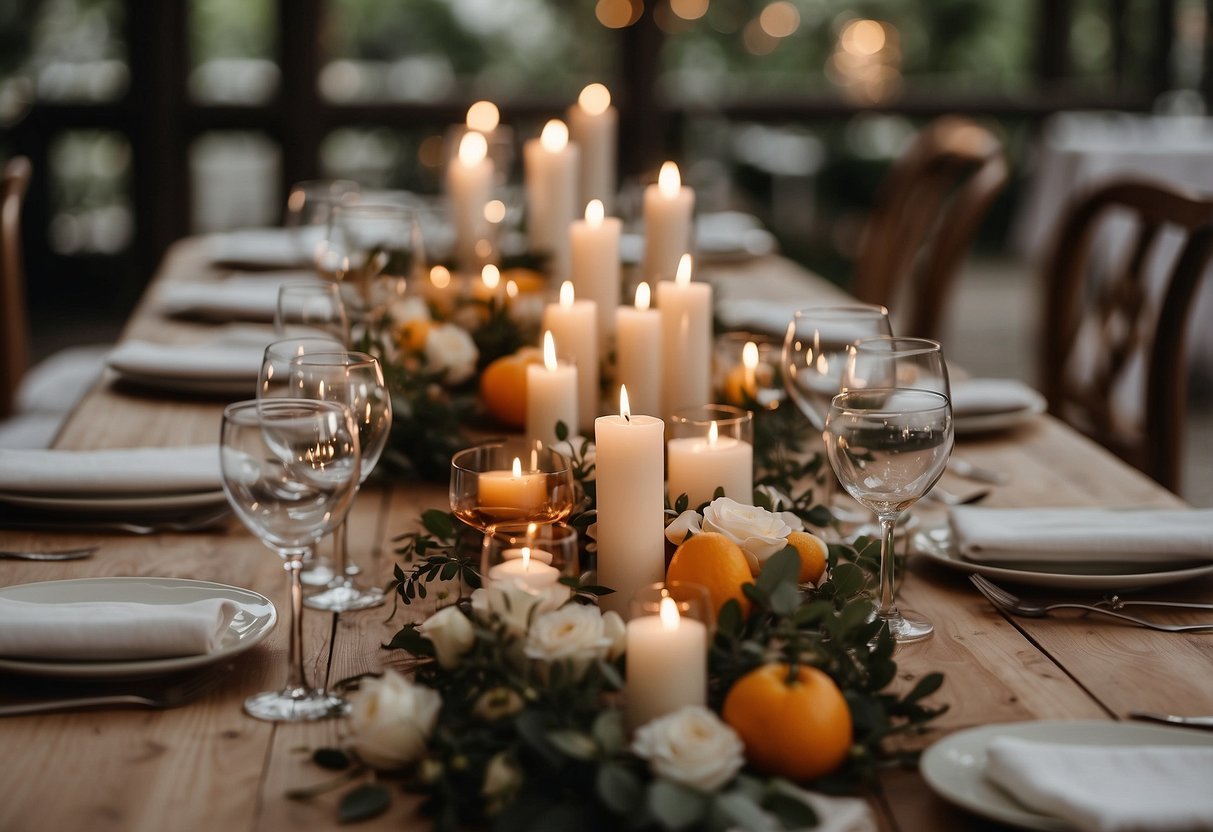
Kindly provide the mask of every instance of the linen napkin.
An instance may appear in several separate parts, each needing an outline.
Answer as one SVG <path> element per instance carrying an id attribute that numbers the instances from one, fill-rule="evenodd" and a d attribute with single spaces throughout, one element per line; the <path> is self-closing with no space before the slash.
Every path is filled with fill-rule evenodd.
<path id="1" fill-rule="evenodd" d="M 238 609 L 233 601 L 216 598 L 176 605 L 118 602 L 41 603 L 0 598 L 0 655 L 13 657 L 72 660 L 111 660 L 165 658 L 209 653 L 216 649 Z"/>
<path id="2" fill-rule="evenodd" d="M 951 526 L 958 553 L 966 560 L 985 563 L 1111 564 L 1129 566 L 1154 566 L 1213 559 L 1213 509 L 1157 509 L 1053 508 L 1016 509 L 958 506 L 949 510 Z"/>
<path id="3" fill-rule="evenodd" d="M 1213 829 L 1213 747 L 1181 746 L 1091 746 L 1032 741 L 1013 737 L 1000 737 L 990 742 L 985 776 L 1033 811 L 1068 821 L 1083 832 L 1190 832 Z"/>
<path id="4" fill-rule="evenodd" d="M 289 273 L 289 279 L 268 279 L 261 277 L 233 277 L 219 282 L 178 284 L 166 287 L 161 299 L 164 311 L 170 315 L 199 317 L 216 321 L 272 322 L 275 317 L 280 286 L 287 282 L 302 283 L 320 283 L 319 279 L 313 274 L 301 271 Z"/>
<path id="5" fill-rule="evenodd" d="M 57 493 L 124 494 L 177 493 L 216 491 L 222 488 L 218 446 L 212 444 L 180 447 L 153 447 L 76 451 L 40 449 L 0 449 L 0 490 L 8 492 L 53 494 Z"/>
<path id="6" fill-rule="evenodd" d="M 301 240 L 292 229 L 280 228 L 254 228 L 214 234 L 208 241 L 211 261 L 215 264 L 254 269 L 279 269 L 307 267 L 310 263 L 309 253 L 323 235 L 323 228 L 310 232 L 311 236 Z"/>
<path id="7" fill-rule="evenodd" d="M 122 374 L 167 379 L 206 379 L 249 380 L 249 395 L 255 392 L 255 385 L 260 369 L 265 343 L 241 342 L 214 342 L 198 344 L 161 344 L 135 340 L 124 342 L 108 355 L 107 365 Z"/>
<path id="8" fill-rule="evenodd" d="M 1013 412 L 1030 408 L 1041 402 L 1041 394 L 1018 380 L 986 378 L 957 381 L 951 385 L 951 394 L 953 413 L 956 418 Z"/>

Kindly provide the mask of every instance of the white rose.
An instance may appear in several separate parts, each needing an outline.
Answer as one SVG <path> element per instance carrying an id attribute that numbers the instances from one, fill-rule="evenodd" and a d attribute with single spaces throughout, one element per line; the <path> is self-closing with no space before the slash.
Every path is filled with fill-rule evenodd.
<path id="1" fill-rule="evenodd" d="M 478 717 L 487 721 L 493 721 L 518 713 L 524 706 L 524 701 L 519 693 L 511 688 L 503 687 L 497 687 L 486 691 L 479 696 L 473 706 L 473 713 Z"/>
<path id="2" fill-rule="evenodd" d="M 461 327 L 451 324 L 443 324 L 431 328 L 426 336 L 425 353 L 429 367 L 436 372 L 445 372 L 444 381 L 449 384 L 457 384 L 471 377 L 474 372 L 478 355 L 478 350 L 471 336 Z"/>
<path id="3" fill-rule="evenodd" d="M 614 611 L 608 611 L 602 614 L 603 631 L 605 636 L 609 641 L 609 646 L 607 654 L 608 659 L 613 660 L 624 654 L 626 650 L 626 625 L 620 615 Z"/>
<path id="4" fill-rule="evenodd" d="M 557 610 L 540 615 L 535 618 L 527 635 L 524 653 L 527 657 L 549 664 L 559 661 L 570 662 L 574 678 L 580 678 L 594 661 L 607 656 L 615 640 L 605 632 L 602 612 L 595 606 L 576 604 L 568 604 Z"/>
<path id="5" fill-rule="evenodd" d="M 417 631 L 433 644 L 438 664 L 445 669 L 454 669 L 459 663 L 461 658 L 473 647 L 475 640 L 475 631 L 472 623 L 456 606 L 448 606 L 437 611 L 418 626 Z"/>
<path id="6" fill-rule="evenodd" d="M 726 497 L 716 498 L 703 512 L 702 531 L 721 533 L 738 544 L 745 554 L 753 574 L 757 575 L 766 560 L 786 547 L 788 534 L 804 529 L 801 520 L 792 512 L 770 512 L 760 507 L 742 504 Z"/>
<path id="7" fill-rule="evenodd" d="M 471 595 L 472 608 L 483 621 L 495 615 L 503 621 L 508 632 L 516 636 L 523 636 L 530 627 L 532 618 L 560 607 L 571 597 L 572 591 L 567 585 L 557 583 L 539 590 L 534 590 L 500 581 L 492 581 L 488 586 L 475 590 Z"/>
<path id="8" fill-rule="evenodd" d="M 677 711 L 649 722 L 636 731 L 631 751 L 649 762 L 650 768 L 656 776 L 705 792 L 714 791 L 733 779 L 744 764 L 744 745 L 734 730 L 704 706 L 686 706 Z"/>
<path id="9" fill-rule="evenodd" d="M 504 804 L 517 790 L 522 783 L 522 773 L 518 767 L 505 752 L 500 752 L 491 758 L 486 768 L 481 794 L 493 804 Z"/>
<path id="10" fill-rule="evenodd" d="M 383 769 L 399 768 L 422 757 L 442 706 L 441 696 L 433 689 L 412 683 L 395 671 L 387 670 L 382 678 L 364 680 L 360 690 L 350 696 L 353 746 L 360 758 L 373 767 Z"/>
<path id="11" fill-rule="evenodd" d="M 582 468 L 592 468 L 596 463 L 596 445 L 593 441 L 587 442 L 586 438 L 576 434 L 568 439 L 551 444 L 550 449 L 564 456 L 571 461 L 581 452 L 584 445 L 584 455 L 581 460 Z M 592 471 L 585 479 L 590 482 L 596 479 L 596 473 Z M 570 425 L 572 430 L 575 426 Z"/>
<path id="12" fill-rule="evenodd" d="M 668 540 L 675 545 L 680 545 L 689 534 L 701 532 L 701 517 L 695 510 L 685 510 L 666 527 L 665 534 Z"/>
<path id="13" fill-rule="evenodd" d="M 389 314 L 393 323 L 398 325 L 420 320 L 427 321 L 431 319 L 429 308 L 424 299 L 414 295 L 410 295 L 392 301 L 389 307 Z"/>

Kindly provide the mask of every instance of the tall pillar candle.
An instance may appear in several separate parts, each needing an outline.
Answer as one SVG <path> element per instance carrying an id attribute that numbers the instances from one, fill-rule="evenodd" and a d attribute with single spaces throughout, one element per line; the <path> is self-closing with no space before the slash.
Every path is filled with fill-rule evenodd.
<path id="1" fill-rule="evenodd" d="M 544 333 L 543 353 L 544 364 L 529 364 L 526 369 L 526 437 L 529 442 L 539 441 L 549 447 L 557 443 L 556 424 L 561 421 L 568 427 L 571 436 L 577 432 L 579 425 L 578 408 L 577 367 L 558 360 L 555 340 L 551 331 Z"/>
<path id="2" fill-rule="evenodd" d="M 569 226 L 577 216 L 577 176 L 579 153 L 577 146 L 569 142 L 567 125 L 558 120 L 550 120 L 545 126 L 539 139 L 528 140 L 524 147 L 525 182 L 527 197 L 527 222 L 529 243 L 532 251 L 549 253 L 551 277 L 558 282 L 567 279 L 569 270 Z"/>
<path id="3" fill-rule="evenodd" d="M 610 92 L 603 84 L 595 83 L 587 86 L 580 93 L 577 104 L 570 108 L 567 114 L 571 140 L 580 148 L 579 183 L 579 205 L 584 205 L 594 199 L 601 200 L 607 213 L 613 212 L 616 186 L 618 112 L 611 104 Z"/>
<path id="4" fill-rule="evenodd" d="M 446 181 L 448 201 L 455 232 L 456 259 L 465 270 L 474 270 L 480 261 L 476 253 L 477 243 L 488 237 L 489 229 L 484 213 L 485 204 L 490 200 L 493 176 L 493 164 L 487 157 L 488 146 L 485 136 L 475 130 L 463 134 L 456 157 L 448 167 Z"/>
<path id="5" fill-rule="evenodd" d="M 579 425 L 574 426 L 588 433 L 600 411 L 600 383 L 596 304 L 589 300 L 576 300 L 573 283 L 566 281 L 561 286 L 559 303 L 546 305 L 543 316 L 542 328 L 551 332 L 562 354 L 571 358 L 577 367 Z"/>
<path id="6" fill-rule="evenodd" d="M 655 417 L 630 414 L 626 402 L 626 387 L 621 393 L 620 415 L 601 416 L 595 421 L 598 571 L 598 583 L 615 591 L 599 599 L 602 607 L 626 616 L 630 598 L 642 587 L 662 580 L 665 567 L 664 508 L 664 421 Z"/>
<path id="7" fill-rule="evenodd" d="M 657 283 L 657 304 L 662 324 L 663 414 L 668 417 L 679 409 L 702 406 L 710 402 L 711 390 L 712 316 L 712 290 L 708 284 L 691 280 L 692 263 L 690 255 L 684 254 L 678 266 L 676 280 Z"/>
<path id="8" fill-rule="evenodd" d="M 662 383 L 663 377 L 661 353 L 662 344 L 661 315 L 659 311 L 650 307 L 651 295 L 649 285 L 643 282 L 637 287 L 634 306 L 618 306 L 615 310 L 616 336 L 616 368 L 618 381 L 627 387 L 633 410 L 637 413 L 653 415 L 662 413 Z"/>
<path id="9" fill-rule="evenodd" d="M 634 730 L 653 720 L 689 705 L 707 705 L 707 626 L 702 622 L 679 614 L 676 603 L 672 597 L 661 598 L 659 613 L 632 618 L 626 625 L 626 688 L 627 722 L 630 729 Z"/>
<path id="10" fill-rule="evenodd" d="M 682 186 L 678 166 L 672 162 L 666 162 L 660 170 L 658 182 L 645 188 L 643 203 L 644 233 L 645 239 L 642 266 L 642 278 L 650 281 L 667 280 L 674 275 L 681 256 L 691 250 L 692 216 L 694 205 L 694 191 Z"/>
<path id="11" fill-rule="evenodd" d="M 570 225 L 571 277 L 577 296 L 594 301 L 597 306 L 599 346 L 604 355 L 615 327 L 614 309 L 620 305 L 621 285 L 621 266 L 619 247 L 622 224 L 619 218 L 605 216 L 604 204 L 595 198 L 587 204 L 584 219 L 575 221 Z"/>

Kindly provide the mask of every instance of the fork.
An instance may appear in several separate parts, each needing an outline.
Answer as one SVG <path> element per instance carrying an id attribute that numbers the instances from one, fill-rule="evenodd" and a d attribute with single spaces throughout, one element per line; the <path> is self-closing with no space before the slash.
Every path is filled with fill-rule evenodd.
<path id="1" fill-rule="evenodd" d="M 88 558 L 101 548 L 97 545 L 71 549 L 34 551 L 22 551 L 0 550 L 0 559 L 35 561 L 67 561 Z"/>
<path id="2" fill-rule="evenodd" d="M 219 684 L 221 676 L 215 673 L 204 673 L 194 675 L 179 682 L 165 687 L 153 694 L 123 694 L 76 697 L 0 705 L 0 717 L 64 711 L 71 711 L 118 706 L 131 706 L 155 709 L 167 709 L 181 706 L 201 697 Z"/>
<path id="3" fill-rule="evenodd" d="M 927 498 L 949 506 L 957 506 L 974 504 L 983 500 L 991 493 L 991 489 L 987 488 L 978 490 L 968 495 L 961 496 L 943 489 L 937 485 L 926 494 Z"/>
<path id="4" fill-rule="evenodd" d="M 1062 603 L 1046 605 L 1037 605 L 1025 602 L 979 575 L 974 574 L 969 576 L 972 583 L 986 599 L 997 608 L 1005 612 L 1026 617 L 1045 617 L 1054 610 L 1078 610 L 1095 613 L 1129 622 L 1135 625 L 1159 631 L 1178 633 L 1213 632 L 1213 624 L 1187 625 L 1172 625 L 1153 622 L 1132 616 L 1103 607 L 1073 603 Z"/>

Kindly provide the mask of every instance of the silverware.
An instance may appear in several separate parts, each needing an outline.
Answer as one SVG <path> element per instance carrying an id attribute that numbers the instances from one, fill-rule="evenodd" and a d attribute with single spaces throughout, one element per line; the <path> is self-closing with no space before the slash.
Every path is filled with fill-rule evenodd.
<path id="1" fill-rule="evenodd" d="M 1129 715 L 1132 719 L 1157 722 L 1180 726 L 1205 729 L 1213 729 L 1213 716 L 1182 716 L 1139 711 L 1131 711 Z"/>
<path id="2" fill-rule="evenodd" d="M 979 482 L 995 485 L 1006 485 L 1011 478 L 1006 473 L 988 468 L 982 467 L 960 458 L 953 457 L 948 460 L 948 469 L 959 476 Z"/>
<path id="3" fill-rule="evenodd" d="M 101 547 L 94 545 L 92 546 L 71 549 L 36 551 L 14 551 L 0 550 L 0 559 L 31 561 L 67 561 L 87 558 L 92 556 Z"/>
<path id="4" fill-rule="evenodd" d="M 150 521 L 143 523 L 113 520 L 92 520 L 59 522 L 51 518 L 34 520 L 0 521 L 0 527 L 12 529 L 27 529 L 54 530 L 68 532 L 121 532 L 138 535 L 147 535 L 165 533 L 203 531 L 220 525 L 231 513 L 230 506 L 224 505 L 222 508 L 195 516 L 159 521 Z"/>
<path id="5" fill-rule="evenodd" d="M 927 494 L 927 498 L 932 499 L 945 505 L 954 506 L 974 504 L 986 498 L 992 491 L 988 488 L 979 490 L 968 495 L 958 495 L 941 488 L 937 485 Z"/>
<path id="6" fill-rule="evenodd" d="M 1045 617 L 1050 613 L 1057 610 L 1077 610 L 1095 613 L 1125 621 L 1145 628 L 1167 632 L 1180 633 L 1213 632 L 1213 623 L 1197 625 L 1172 625 L 1153 622 L 1132 616 L 1103 607 L 1073 603 L 1062 603 L 1046 605 L 1037 605 L 1025 602 L 979 575 L 970 575 L 970 581 L 995 607 L 1005 612 L 1026 617 Z"/>
<path id="7" fill-rule="evenodd" d="M 1095 602 L 1096 606 L 1104 607 L 1109 609 L 1116 610 L 1132 606 L 1168 607 L 1177 609 L 1208 610 L 1213 611 L 1213 603 L 1190 602 L 1180 601 L 1145 600 L 1141 599 L 1133 600 L 1125 600 L 1116 595 L 1112 595 Z"/>
<path id="8" fill-rule="evenodd" d="M 98 695 L 0 705 L 0 717 L 123 706 L 130 706 L 157 709 L 166 709 L 181 706 L 201 697 L 219 684 L 221 677 L 218 673 L 206 673 L 192 676 L 180 682 L 163 688 L 153 693 L 135 694 Z"/>

